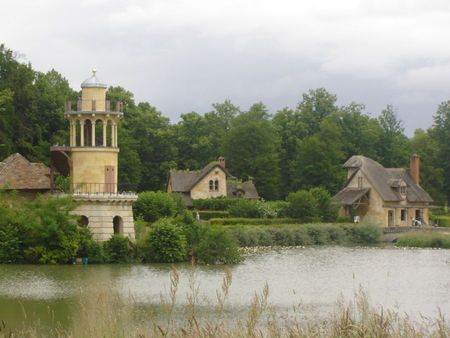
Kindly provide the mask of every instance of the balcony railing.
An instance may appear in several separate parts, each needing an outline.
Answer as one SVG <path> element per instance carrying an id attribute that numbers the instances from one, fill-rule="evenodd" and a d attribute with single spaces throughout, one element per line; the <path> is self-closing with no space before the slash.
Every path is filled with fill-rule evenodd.
<path id="1" fill-rule="evenodd" d="M 123 109 L 124 105 L 122 101 L 117 101 L 112 104 L 110 100 L 82 100 L 80 99 L 75 102 L 71 101 L 66 101 L 65 106 L 65 114 L 71 114 L 85 112 L 105 112 L 113 114 L 119 114 L 123 113 Z"/>
<path id="2" fill-rule="evenodd" d="M 79 194 L 107 195 L 135 195 L 135 192 L 132 191 L 132 186 L 123 185 L 119 185 L 116 183 L 70 183 L 70 192 L 76 195 Z"/>

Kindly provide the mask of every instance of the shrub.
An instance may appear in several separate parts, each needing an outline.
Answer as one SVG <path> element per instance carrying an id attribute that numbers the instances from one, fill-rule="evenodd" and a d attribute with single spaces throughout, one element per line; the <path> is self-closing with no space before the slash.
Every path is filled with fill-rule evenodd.
<path id="1" fill-rule="evenodd" d="M 112 236 L 109 240 L 105 242 L 105 251 L 109 262 L 114 263 L 125 263 L 133 261 L 133 248 L 131 243 L 128 238 L 118 234 Z"/>
<path id="2" fill-rule="evenodd" d="M 435 233 L 424 233 L 420 233 L 408 234 L 399 238 L 396 243 L 396 246 L 403 247 L 420 247 L 441 248 L 450 249 L 450 235 L 447 235 Z"/>
<path id="3" fill-rule="evenodd" d="M 373 244 L 378 242 L 381 236 L 382 232 L 381 228 L 376 224 L 368 220 L 366 220 L 359 224 L 351 224 L 344 228 L 347 232 L 351 242 L 361 244 Z"/>
<path id="4" fill-rule="evenodd" d="M 153 224 L 152 228 L 148 235 L 144 248 L 144 259 L 148 262 L 152 262 L 171 263 L 183 261 L 186 257 L 187 247 L 187 243 L 186 238 L 181 228 L 174 223 L 173 220 L 167 219 L 161 219 Z"/>
<path id="5" fill-rule="evenodd" d="M 300 219 L 304 222 L 311 222 L 317 219 L 318 209 L 318 205 L 317 201 L 311 192 L 302 190 L 289 194 L 287 200 L 289 204 L 287 211 L 288 216 L 294 218 Z"/>
<path id="6" fill-rule="evenodd" d="M 310 192 L 317 202 L 318 211 L 318 215 L 322 221 L 331 222 L 335 221 L 337 217 L 338 211 L 338 206 L 331 203 L 331 196 L 329 192 L 325 189 L 321 187 L 316 187 L 311 189 L 310 188 Z"/>
<path id="7" fill-rule="evenodd" d="M 196 258 L 200 263 L 213 264 L 234 264 L 240 262 L 241 258 L 235 238 L 225 229 L 220 227 L 205 227 L 199 242 L 196 248 Z"/>
<path id="8" fill-rule="evenodd" d="M 22 260 L 21 249 L 21 245 L 22 243 L 20 234 L 19 227 L 10 223 L 0 225 L 0 263 L 13 263 L 18 262 Z"/>
<path id="9" fill-rule="evenodd" d="M 258 200 L 242 199 L 237 199 L 237 202 L 230 206 L 229 209 L 230 216 L 236 217 L 257 218 L 262 218 L 267 217 L 266 211 L 264 207 L 264 202 Z"/>
<path id="10" fill-rule="evenodd" d="M 159 219 L 165 217 L 174 217 L 181 207 L 174 196 L 168 193 L 162 192 L 158 192 L 146 191 L 138 194 L 138 198 L 133 207 L 134 214 L 136 218 L 141 218 L 148 222 L 154 222 Z"/>
<path id="11" fill-rule="evenodd" d="M 282 218 L 287 217 L 287 211 L 289 204 L 287 201 L 278 200 L 276 201 L 265 201 L 264 204 L 267 211 L 267 217 L 272 218 Z"/>
<path id="12" fill-rule="evenodd" d="M 238 199 L 233 198 L 219 197 L 218 198 L 204 199 L 197 199 L 193 200 L 193 207 L 198 210 L 208 210 L 225 211 L 229 209 L 231 205 L 232 205 L 238 201 Z"/>

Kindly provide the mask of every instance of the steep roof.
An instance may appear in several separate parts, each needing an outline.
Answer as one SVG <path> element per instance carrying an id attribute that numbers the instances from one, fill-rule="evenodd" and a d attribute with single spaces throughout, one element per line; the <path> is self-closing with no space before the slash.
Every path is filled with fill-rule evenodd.
<path id="1" fill-rule="evenodd" d="M 171 180 L 172 188 L 172 192 L 188 192 L 204 177 L 210 172 L 217 167 L 224 171 L 227 176 L 231 176 L 228 171 L 224 168 L 216 161 L 210 163 L 200 170 L 196 171 L 176 170 L 171 170 L 169 173 L 169 180 Z"/>
<path id="2" fill-rule="evenodd" d="M 351 205 L 359 200 L 370 191 L 370 188 L 356 188 L 346 187 L 336 194 L 332 199 L 334 202 L 338 202 L 343 205 Z"/>
<path id="3" fill-rule="evenodd" d="M 51 186 L 50 177 L 50 169 L 42 163 L 32 163 L 20 154 L 17 153 L 10 156 L 0 163 L 0 188 L 4 188 L 18 190 L 50 190 Z"/>
<path id="4" fill-rule="evenodd" d="M 259 195 L 253 182 L 252 181 L 240 182 L 232 180 L 228 180 L 227 183 L 227 196 L 230 197 L 237 197 L 239 191 L 243 192 L 242 193 L 242 197 L 241 195 L 240 197 L 252 199 L 258 199 Z"/>
<path id="5" fill-rule="evenodd" d="M 377 162 L 369 158 L 359 155 L 355 155 L 345 162 L 344 168 L 351 168 L 356 169 L 355 173 L 360 170 L 371 183 L 376 191 L 380 194 L 384 201 L 399 201 L 403 200 L 399 190 L 394 188 L 399 186 L 400 182 L 404 182 L 407 186 L 406 193 L 406 199 L 410 202 L 431 202 L 433 201 L 429 194 L 419 185 L 415 183 L 409 173 L 409 171 L 403 168 L 385 168 Z"/>

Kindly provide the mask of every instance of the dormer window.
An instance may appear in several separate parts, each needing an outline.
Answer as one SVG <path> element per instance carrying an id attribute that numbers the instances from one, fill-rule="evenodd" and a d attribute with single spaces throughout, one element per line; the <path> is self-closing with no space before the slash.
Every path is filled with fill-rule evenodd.
<path id="1" fill-rule="evenodd" d="M 406 185 L 402 185 L 401 187 L 400 185 L 400 194 L 404 196 L 406 195 Z"/>

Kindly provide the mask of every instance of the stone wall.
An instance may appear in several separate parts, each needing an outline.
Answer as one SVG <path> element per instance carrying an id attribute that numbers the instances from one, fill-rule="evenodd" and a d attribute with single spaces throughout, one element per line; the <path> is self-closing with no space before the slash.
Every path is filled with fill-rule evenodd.
<path id="1" fill-rule="evenodd" d="M 79 206 L 72 212 L 75 214 L 81 216 L 85 216 L 88 218 L 89 222 L 88 226 L 92 233 L 95 240 L 104 241 L 112 237 L 114 233 L 114 226 L 113 221 L 114 217 L 119 216 L 122 220 L 121 234 L 133 240 L 135 239 L 135 234 L 132 205 L 132 201 L 120 201 L 120 202 L 112 200 L 104 201 L 87 201 L 79 201 Z"/>
<path id="2" fill-rule="evenodd" d="M 191 190 L 191 199 L 204 199 L 216 197 L 227 196 L 226 179 L 226 175 L 224 171 L 220 167 L 216 167 L 198 182 Z M 212 190 L 211 192 L 209 185 L 209 181 L 212 180 L 213 182 L 217 179 L 219 182 L 219 187 L 218 191 Z"/>

